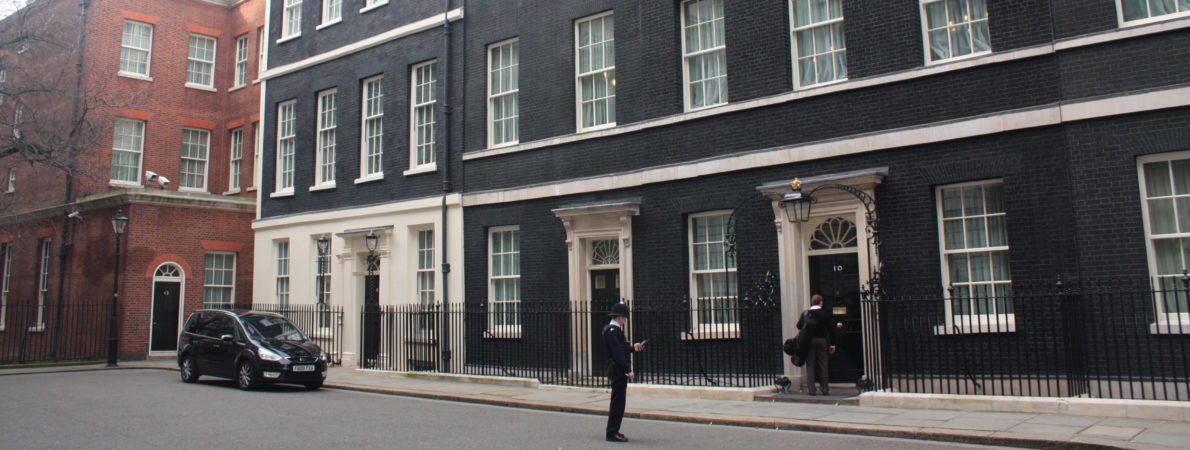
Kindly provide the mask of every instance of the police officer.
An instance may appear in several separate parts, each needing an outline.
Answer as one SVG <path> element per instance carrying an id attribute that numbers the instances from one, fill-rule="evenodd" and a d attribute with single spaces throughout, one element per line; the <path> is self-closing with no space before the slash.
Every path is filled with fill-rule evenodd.
<path id="1" fill-rule="evenodd" d="M 611 322 L 603 328 L 602 333 L 608 356 L 607 370 L 611 389 L 611 400 L 606 431 L 606 440 L 612 442 L 625 442 L 629 441 L 619 430 L 622 422 L 625 408 L 627 383 L 635 378 L 635 374 L 632 369 L 628 354 L 643 351 L 643 344 L 639 343 L 629 345 L 624 337 L 623 328 L 627 322 L 629 310 L 627 305 L 620 303 L 613 306 L 610 311 Z"/>

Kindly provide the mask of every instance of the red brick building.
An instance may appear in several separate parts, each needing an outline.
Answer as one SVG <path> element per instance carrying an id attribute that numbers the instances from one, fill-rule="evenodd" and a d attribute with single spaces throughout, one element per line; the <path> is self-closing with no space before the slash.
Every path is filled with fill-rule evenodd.
<path id="1" fill-rule="evenodd" d="M 260 51 L 265 19 L 264 0 L 91 0 L 84 12 L 78 0 L 37 0 L 0 24 L 9 36 L 18 30 L 47 30 L 46 35 L 1 50 L 0 91 L 5 97 L 1 118 L 0 143 L 0 279 L 3 303 L 0 308 L 0 362 L 10 360 L 18 333 L 23 356 L 44 353 L 60 327 L 57 305 L 110 303 L 114 284 L 115 238 L 110 220 L 120 209 L 129 219 L 121 247 L 118 319 L 120 357 L 143 358 L 155 351 L 166 354 L 175 350 L 181 320 L 194 309 L 251 304 L 253 233 L 249 225 L 256 213 L 257 167 Z M 42 96 L 15 86 L 45 84 L 48 80 L 63 80 L 59 96 Z M 65 136 L 76 136 L 70 152 L 45 153 Z M 80 90 L 74 88 L 77 61 L 82 61 Z M 59 342 L 54 350 L 59 356 L 67 353 Z M 106 320 L 97 325 L 106 333 Z"/>

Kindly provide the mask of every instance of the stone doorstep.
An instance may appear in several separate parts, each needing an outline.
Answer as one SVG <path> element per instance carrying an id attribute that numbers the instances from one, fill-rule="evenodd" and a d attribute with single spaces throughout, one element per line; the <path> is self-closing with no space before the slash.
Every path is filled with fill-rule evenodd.
<path id="1" fill-rule="evenodd" d="M 757 394 L 772 390 L 766 387 L 751 388 L 701 387 L 643 384 L 629 384 L 628 391 L 630 395 L 646 397 L 720 400 L 752 402 Z M 484 376 L 444 373 L 416 372 L 385 372 L 356 370 L 360 373 L 385 373 L 407 378 L 452 382 L 474 383 L 551 390 L 588 393 L 607 393 L 607 387 L 580 387 L 542 384 L 538 380 L 514 377 Z"/>
<path id="2" fill-rule="evenodd" d="M 942 394 L 917 394 L 878 392 L 867 392 L 859 396 L 860 406 L 914 409 L 1028 413 L 1128 418 L 1182 422 L 1190 422 L 1190 402 L 1147 400 L 1097 399 L 1081 398 L 986 396 Z"/>

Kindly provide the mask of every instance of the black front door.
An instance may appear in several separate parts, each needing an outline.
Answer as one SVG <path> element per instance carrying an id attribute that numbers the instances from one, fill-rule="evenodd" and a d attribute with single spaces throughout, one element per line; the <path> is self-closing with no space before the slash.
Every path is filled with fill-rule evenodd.
<path id="1" fill-rule="evenodd" d="M 594 373 L 599 373 L 607 359 L 607 352 L 602 336 L 602 330 L 611 320 L 607 314 L 611 307 L 621 301 L 620 292 L 619 269 L 609 270 L 590 270 L 591 305 L 592 317 L 590 326 L 593 332 L 591 354 Z"/>
<path id="2" fill-rule="evenodd" d="M 180 285 L 180 282 L 165 282 L 159 281 L 154 283 L 151 337 L 151 351 L 177 351 Z"/>
<path id="3" fill-rule="evenodd" d="M 379 290 L 380 275 L 365 275 L 364 280 L 364 305 L 363 356 L 365 367 L 375 367 L 379 353 L 381 333 L 380 332 L 381 320 L 379 302 L 380 295 Z"/>
<path id="4" fill-rule="evenodd" d="M 844 254 L 809 256 L 811 294 L 821 294 L 824 298 L 824 307 L 832 313 L 833 320 L 831 324 L 836 334 L 836 353 L 831 356 L 829 364 L 830 383 L 853 383 L 859 380 L 863 374 L 862 323 L 860 313 L 860 290 L 858 253 L 845 253 Z"/>

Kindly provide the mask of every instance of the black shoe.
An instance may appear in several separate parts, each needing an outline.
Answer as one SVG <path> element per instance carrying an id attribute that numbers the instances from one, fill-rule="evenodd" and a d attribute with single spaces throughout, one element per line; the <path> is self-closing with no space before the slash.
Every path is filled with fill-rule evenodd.
<path id="1" fill-rule="evenodd" d="M 830 396 L 830 392 L 828 391 L 823 391 L 821 395 L 826 396 Z"/>
<path id="2" fill-rule="evenodd" d="M 628 442 L 628 438 L 626 438 L 623 434 L 619 433 L 612 434 L 606 434 L 606 440 L 610 442 Z"/>
<path id="3" fill-rule="evenodd" d="M 815 392 L 812 391 L 808 393 L 808 395 L 812 396 L 816 396 L 819 395 Z"/>

